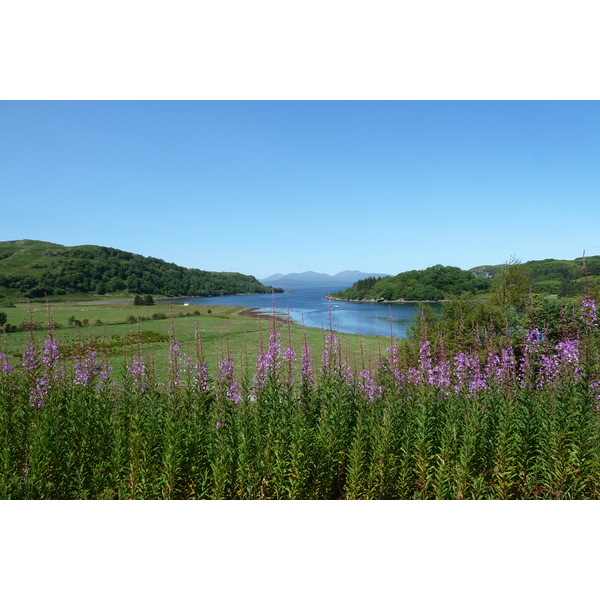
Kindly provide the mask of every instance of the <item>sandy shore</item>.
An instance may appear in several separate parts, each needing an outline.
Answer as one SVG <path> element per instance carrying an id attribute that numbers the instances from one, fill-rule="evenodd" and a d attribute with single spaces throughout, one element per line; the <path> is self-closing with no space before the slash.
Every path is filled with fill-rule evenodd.
<path id="1" fill-rule="evenodd" d="M 275 313 L 274 317 L 273 312 L 262 312 L 262 309 L 254 308 L 246 308 L 238 312 L 239 316 L 246 317 L 256 318 L 262 320 L 272 320 L 275 316 L 275 319 L 279 322 L 284 324 L 288 324 L 288 317 L 282 313 Z"/>

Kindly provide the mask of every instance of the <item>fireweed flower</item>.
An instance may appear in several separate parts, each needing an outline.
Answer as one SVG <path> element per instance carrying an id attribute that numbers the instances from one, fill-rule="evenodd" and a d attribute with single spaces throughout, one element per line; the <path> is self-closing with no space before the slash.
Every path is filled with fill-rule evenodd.
<path id="1" fill-rule="evenodd" d="M 444 361 L 431 368 L 428 372 L 428 383 L 432 386 L 443 391 L 446 396 L 448 395 L 448 390 L 451 385 L 451 366 L 448 362 Z"/>
<path id="2" fill-rule="evenodd" d="M 59 358 L 59 344 L 57 339 L 53 338 L 46 339 L 42 357 L 42 366 L 51 376 L 51 378 L 54 382 L 65 379 L 65 370 L 64 366 L 60 365 Z"/>
<path id="3" fill-rule="evenodd" d="M 87 387 L 97 379 L 101 382 L 107 381 L 112 368 L 105 363 L 101 365 L 98 361 L 96 354 L 93 349 L 89 348 L 83 355 L 75 359 L 74 364 L 74 384 L 84 387 Z"/>
<path id="4" fill-rule="evenodd" d="M 301 378 L 302 388 L 306 390 L 314 390 L 314 381 L 312 365 L 312 356 L 310 348 L 307 344 L 302 347 L 301 368 Z"/>
<path id="5" fill-rule="evenodd" d="M 24 373 L 30 377 L 29 392 L 30 390 L 29 401 L 31 406 L 38 408 L 42 407 L 45 399 L 56 384 L 64 379 L 65 375 L 65 370 L 59 361 L 59 345 L 57 340 L 53 338 L 47 338 L 45 342 L 41 357 L 41 362 L 38 362 L 38 355 L 36 347 L 32 342 L 28 342 L 23 357 L 22 367 Z"/>
<path id="6" fill-rule="evenodd" d="M 147 387 L 146 382 L 147 378 L 146 365 L 143 357 L 140 355 L 133 359 L 131 363 L 126 365 L 127 372 L 136 386 L 142 391 L 146 391 Z"/>
<path id="7" fill-rule="evenodd" d="M 482 391 L 487 389 L 486 381 L 481 371 L 481 365 L 479 355 L 473 353 L 470 358 L 471 368 L 471 380 L 469 384 L 469 389 L 472 393 L 477 394 L 477 392 Z"/>
<path id="8" fill-rule="evenodd" d="M 340 363 L 340 350 L 339 339 L 334 332 L 330 330 L 327 332 L 323 349 L 322 358 L 322 366 L 321 373 L 324 378 L 329 378 L 333 376 L 336 371 L 339 371 Z"/>
<path id="9" fill-rule="evenodd" d="M 539 373 L 537 379 L 536 387 L 541 388 L 553 382 L 559 376 L 559 361 L 552 357 L 542 355 L 539 357 L 540 363 Z"/>
<path id="10" fill-rule="evenodd" d="M 424 379 L 431 370 L 432 364 L 430 346 L 430 341 L 424 341 L 420 342 L 419 349 L 419 368 L 424 377 Z"/>
<path id="11" fill-rule="evenodd" d="M 48 374 L 45 374 L 35 380 L 35 385 L 30 390 L 29 402 L 32 407 L 39 408 L 43 407 L 45 398 L 48 396 L 51 388 L 50 380 Z"/>
<path id="12" fill-rule="evenodd" d="M 256 372 L 254 379 L 254 392 L 264 391 L 268 381 L 277 382 L 280 376 L 282 364 L 281 355 L 280 333 L 277 330 L 270 332 L 270 339 L 268 348 L 266 352 L 259 352 L 257 359 Z"/>
<path id="13" fill-rule="evenodd" d="M 23 356 L 22 365 L 24 372 L 34 372 L 37 368 L 37 349 L 32 342 L 28 342 L 25 348 Z"/>
<path id="14" fill-rule="evenodd" d="M 369 369 L 364 369 L 360 371 L 358 378 L 358 385 L 359 389 L 365 396 L 368 401 L 372 403 L 377 399 L 381 398 L 383 392 L 382 387 L 376 385 L 373 371 Z"/>
<path id="15" fill-rule="evenodd" d="M 544 335 L 536 328 L 527 332 L 526 339 L 523 350 L 523 354 L 520 360 L 519 371 L 520 387 L 525 388 L 534 379 L 536 366 L 539 361 L 539 357 L 542 349 L 542 343 L 544 339 Z"/>
<path id="16" fill-rule="evenodd" d="M 193 383 L 196 389 L 201 392 L 206 393 L 209 389 L 209 381 L 208 370 L 207 365 L 203 362 L 199 362 L 194 365 L 193 374 Z"/>
<path id="17" fill-rule="evenodd" d="M 326 335 L 325 340 L 322 357 L 321 375 L 323 379 L 330 379 L 335 377 L 339 379 L 349 386 L 354 385 L 354 375 L 350 366 L 347 361 L 341 358 L 341 348 L 339 336 L 333 331 L 329 330 Z"/>
<path id="18" fill-rule="evenodd" d="M 388 355 L 383 362 L 382 367 L 383 372 L 388 371 L 399 388 L 403 386 L 405 380 L 405 376 L 400 369 L 398 353 L 398 348 L 396 344 L 394 344 L 387 348 Z"/>
<path id="19" fill-rule="evenodd" d="M 455 383 L 454 388 L 453 387 L 455 393 L 459 393 L 463 387 L 467 384 L 469 376 L 470 366 L 469 356 L 465 353 L 461 352 L 454 357 L 454 366 L 453 371 Z"/>
<path id="20" fill-rule="evenodd" d="M 349 363 L 345 360 L 341 360 L 340 365 L 340 374 L 342 379 L 347 386 L 351 387 L 354 383 L 354 375 L 351 367 Z"/>
<path id="21" fill-rule="evenodd" d="M 12 365 L 9 364 L 7 355 L 4 353 L 0 353 L 0 373 L 10 374 L 14 373 L 14 369 Z"/>
<path id="22" fill-rule="evenodd" d="M 411 385 L 416 386 L 420 385 L 422 382 L 422 373 L 418 368 L 410 367 L 406 372 L 405 381 Z"/>
<path id="23" fill-rule="evenodd" d="M 180 362 L 181 354 L 180 344 L 176 342 L 171 342 L 169 349 L 169 355 L 168 359 L 169 365 L 169 389 L 171 391 L 180 386 L 181 382 Z"/>
<path id="24" fill-rule="evenodd" d="M 236 404 L 240 402 L 241 398 L 239 387 L 235 378 L 234 365 L 234 361 L 233 357 L 225 357 L 219 362 L 219 366 L 217 374 L 217 381 L 220 388 L 224 391 L 225 395 L 228 399 Z"/>
<path id="25" fill-rule="evenodd" d="M 598 329 L 597 314 L 597 308 L 594 299 L 586 295 L 585 295 L 582 301 L 581 312 L 581 319 L 585 326 L 590 329 Z"/>
<path id="26" fill-rule="evenodd" d="M 284 353 L 284 357 L 287 363 L 287 376 L 286 384 L 290 387 L 292 386 L 295 380 L 295 372 L 296 352 L 292 347 L 288 347 Z"/>
<path id="27" fill-rule="evenodd" d="M 596 381 L 591 383 L 589 387 L 591 392 L 594 396 L 595 405 L 597 410 L 600 410 L 600 381 Z"/>
<path id="28" fill-rule="evenodd" d="M 576 381 L 580 381 L 583 377 L 584 373 L 580 363 L 579 344 L 579 340 L 566 340 L 566 341 L 558 343 L 555 348 L 557 353 L 555 359 L 559 365 L 560 374 L 565 377 L 572 378 Z"/>
<path id="29" fill-rule="evenodd" d="M 489 352 L 487 356 L 485 371 L 485 375 L 488 385 L 505 386 L 514 381 L 515 375 L 515 367 L 516 363 L 513 348 L 510 346 L 502 349 L 500 354 Z"/>

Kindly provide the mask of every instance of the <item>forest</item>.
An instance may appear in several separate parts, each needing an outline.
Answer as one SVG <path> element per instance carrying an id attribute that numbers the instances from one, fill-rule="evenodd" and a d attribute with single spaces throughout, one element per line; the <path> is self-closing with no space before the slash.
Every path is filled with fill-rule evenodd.
<path id="1" fill-rule="evenodd" d="M 271 289 L 261 284 L 253 276 L 236 273 L 222 273 L 186 268 L 158 259 L 116 249 L 92 245 L 69 247 L 43 242 L 23 240 L 18 242 L 0 242 L 0 296 L 18 296 L 30 298 L 42 298 L 46 296 L 61 296 L 69 294 L 93 294 L 100 295 L 126 292 L 132 294 L 153 294 L 169 296 L 213 296 L 246 293 L 270 293 Z"/>

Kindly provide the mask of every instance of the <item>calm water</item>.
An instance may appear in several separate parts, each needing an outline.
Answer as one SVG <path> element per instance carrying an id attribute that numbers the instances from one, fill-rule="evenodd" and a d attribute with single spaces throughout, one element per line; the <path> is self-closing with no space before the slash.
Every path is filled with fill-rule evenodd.
<path id="1" fill-rule="evenodd" d="M 333 329 L 343 333 L 390 336 L 405 337 L 406 331 L 418 313 L 418 304 L 357 303 L 328 301 L 325 298 L 330 288 L 312 287 L 298 287 L 275 296 L 276 310 L 281 313 L 289 314 L 292 320 L 307 327 L 328 328 L 330 315 L 333 319 Z M 272 311 L 273 296 L 269 294 L 254 294 L 256 295 L 229 296 L 198 298 L 183 298 L 172 301 L 173 303 L 195 305 L 231 305 L 255 308 L 267 313 Z"/>

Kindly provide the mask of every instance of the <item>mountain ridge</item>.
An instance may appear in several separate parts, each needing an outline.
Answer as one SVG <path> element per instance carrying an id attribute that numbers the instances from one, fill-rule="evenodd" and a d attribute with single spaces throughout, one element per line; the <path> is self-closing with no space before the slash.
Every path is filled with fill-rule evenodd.
<path id="1" fill-rule="evenodd" d="M 385 277 L 389 275 L 378 273 L 367 273 L 356 270 L 346 270 L 333 275 L 311 271 L 289 273 L 285 274 L 277 273 L 265 278 L 259 278 L 260 282 L 266 285 L 289 286 L 295 286 L 310 285 L 323 287 L 329 285 L 350 285 L 361 279 L 372 277 Z"/>

